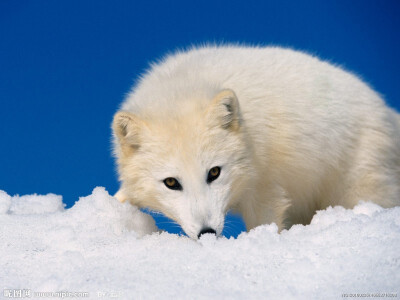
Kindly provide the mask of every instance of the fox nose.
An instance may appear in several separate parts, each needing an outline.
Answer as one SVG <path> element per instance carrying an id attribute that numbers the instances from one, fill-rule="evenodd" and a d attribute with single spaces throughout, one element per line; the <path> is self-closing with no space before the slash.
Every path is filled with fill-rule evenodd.
<path id="1" fill-rule="evenodd" d="M 216 234 L 216 231 L 213 229 L 209 227 L 205 227 L 207 228 L 203 228 L 198 235 L 198 238 L 202 237 L 200 236 L 207 233 L 213 234 Z"/>

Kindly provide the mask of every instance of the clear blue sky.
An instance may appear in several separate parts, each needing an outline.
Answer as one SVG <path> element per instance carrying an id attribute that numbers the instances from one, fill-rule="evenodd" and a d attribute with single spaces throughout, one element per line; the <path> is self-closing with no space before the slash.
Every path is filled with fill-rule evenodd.
<path id="1" fill-rule="evenodd" d="M 26 1 L 0 0 L 0 188 L 11 194 L 46 193 L 62 194 L 69 208 L 80 196 L 89 195 L 95 186 L 105 186 L 111 194 L 118 189 L 113 159 L 110 154 L 110 124 L 114 113 L 135 79 L 147 67 L 149 62 L 176 48 L 207 42 L 236 42 L 254 44 L 287 46 L 308 51 L 339 64 L 360 75 L 385 97 L 390 105 L 400 110 L 400 1 L 381 0 L 373 1 L 368 0 L 242 1 L 66 1 Z M 230 232 L 236 235 L 242 226 Z M 172 230 L 170 226 L 163 224 L 164 228 Z"/>

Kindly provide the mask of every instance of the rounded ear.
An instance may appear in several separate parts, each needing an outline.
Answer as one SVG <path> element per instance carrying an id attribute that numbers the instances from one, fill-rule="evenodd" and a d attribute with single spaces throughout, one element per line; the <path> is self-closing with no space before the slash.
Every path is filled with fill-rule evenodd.
<path id="1" fill-rule="evenodd" d="M 114 133 L 118 139 L 122 147 L 127 146 L 135 148 L 139 147 L 140 143 L 140 132 L 143 125 L 143 121 L 141 120 L 135 115 L 131 113 L 123 111 L 120 111 L 115 114 L 112 126 Z"/>
<path id="2" fill-rule="evenodd" d="M 209 120 L 213 126 L 220 126 L 225 129 L 236 131 L 240 128 L 240 112 L 239 103 L 235 93 L 229 89 L 225 89 L 220 92 L 215 96 L 210 105 L 208 109 L 207 113 Z"/>

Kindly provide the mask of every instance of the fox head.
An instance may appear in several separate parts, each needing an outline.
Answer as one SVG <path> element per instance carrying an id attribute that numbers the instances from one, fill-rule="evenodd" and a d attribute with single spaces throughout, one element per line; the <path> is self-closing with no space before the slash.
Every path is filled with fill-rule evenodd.
<path id="1" fill-rule="evenodd" d="M 196 239 L 203 233 L 213 233 L 220 235 L 223 229 L 225 216 L 228 210 L 235 206 L 251 177 L 250 156 L 238 100 L 234 92 L 230 90 L 223 90 L 207 101 L 206 107 L 185 110 L 184 114 L 165 115 L 154 118 L 136 115 L 126 111 L 117 111 L 113 121 L 113 129 L 115 140 L 115 152 L 117 159 L 122 193 L 135 205 L 159 211 L 179 223 L 189 237 Z"/>

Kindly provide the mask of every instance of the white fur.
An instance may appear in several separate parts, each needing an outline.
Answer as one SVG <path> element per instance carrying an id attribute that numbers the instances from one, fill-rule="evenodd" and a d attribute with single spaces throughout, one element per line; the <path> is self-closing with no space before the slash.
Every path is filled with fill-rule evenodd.
<path id="1" fill-rule="evenodd" d="M 384 207 L 397 206 L 400 202 L 400 116 L 386 106 L 380 96 L 353 74 L 304 53 L 276 47 L 263 48 L 230 46 L 199 48 L 169 56 L 149 70 L 131 92 L 114 118 L 115 149 L 122 185 L 117 197 L 123 202 L 126 198 L 134 204 L 161 211 L 179 223 L 190 237 L 195 238 L 203 227 L 210 227 L 221 233 L 226 212 L 231 209 L 241 213 L 248 229 L 266 223 L 276 222 L 281 230 L 297 223 L 308 224 L 316 210 L 336 205 L 351 208 L 361 200 L 374 202 Z M 182 192 L 168 189 L 162 181 L 168 177 L 176 177 L 183 186 Z M 222 166 L 220 177 L 210 184 L 206 184 L 207 171 L 214 166 Z"/>

